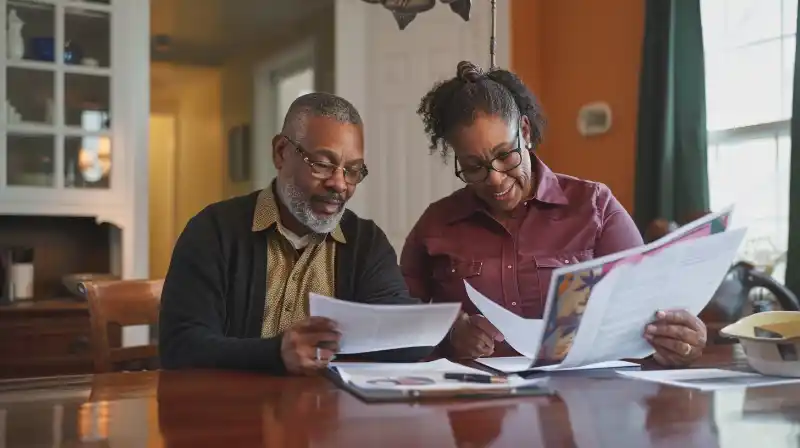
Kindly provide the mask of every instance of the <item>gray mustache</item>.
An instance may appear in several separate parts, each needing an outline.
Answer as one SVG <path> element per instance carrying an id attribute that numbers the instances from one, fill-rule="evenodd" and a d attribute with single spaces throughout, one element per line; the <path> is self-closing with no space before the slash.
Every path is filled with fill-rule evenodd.
<path id="1" fill-rule="evenodd" d="M 345 200 L 342 196 L 335 194 L 331 194 L 333 195 L 317 196 L 313 197 L 313 200 L 319 201 L 330 202 L 336 202 L 342 204 L 346 201 Z"/>

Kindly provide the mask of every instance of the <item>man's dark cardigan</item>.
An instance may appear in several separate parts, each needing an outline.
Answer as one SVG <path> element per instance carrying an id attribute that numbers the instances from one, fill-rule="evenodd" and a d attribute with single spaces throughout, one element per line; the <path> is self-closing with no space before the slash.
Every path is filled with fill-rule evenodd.
<path id="1" fill-rule="evenodd" d="M 191 219 L 177 241 L 163 288 L 159 326 L 159 346 L 162 369 L 193 368 L 214 368 L 264 371 L 274 373 L 285 373 L 280 351 L 281 337 L 260 338 L 266 297 L 267 241 L 268 230 L 253 232 L 252 227 L 258 192 L 210 205 Z M 393 248 L 383 232 L 373 221 L 360 218 L 346 210 L 340 224 L 346 240 L 345 244 L 337 243 L 335 288 L 337 299 L 373 304 L 389 304 L 420 303 L 409 296 Z M 433 347 L 417 347 L 359 355 L 366 361 L 409 362 L 420 360 L 431 353 Z"/>

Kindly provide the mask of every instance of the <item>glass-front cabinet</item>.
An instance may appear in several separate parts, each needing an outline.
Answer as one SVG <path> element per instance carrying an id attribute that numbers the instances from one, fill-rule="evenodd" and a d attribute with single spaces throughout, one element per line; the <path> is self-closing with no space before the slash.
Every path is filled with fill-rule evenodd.
<path id="1" fill-rule="evenodd" d="M 114 116 L 123 99 L 115 96 L 115 86 L 120 85 L 118 59 L 111 47 L 120 37 L 114 28 L 117 23 L 113 2 L 137 2 L 141 0 L 0 0 L 2 18 L 5 23 L 4 54 L 0 68 L 0 118 L 2 133 L 0 149 L 0 200 L 16 200 L 84 202 L 88 201 L 113 202 L 123 174 L 122 160 L 117 139 L 121 129 Z"/>
<path id="2" fill-rule="evenodd" d="M 6 216 L 94 217 L 99 223 L 110 223 L 110 246 L 112 270 L 126 278 L 143 278 L 147 276 L 148 218 L 148 182 L 149 58 L 149 0 L 0 0 L 0 21 L 5 25 L 0 33 L 0 197 L 0 221 Z"/>

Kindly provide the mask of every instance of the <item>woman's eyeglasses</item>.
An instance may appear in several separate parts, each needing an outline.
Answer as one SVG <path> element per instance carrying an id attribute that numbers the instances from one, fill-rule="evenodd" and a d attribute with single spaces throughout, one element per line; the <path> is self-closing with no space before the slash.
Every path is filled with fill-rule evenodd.
<path id="1" fill-rule="evenodd" d="M 521 151 L 522 151 L 521 133 L 518 127 L 516 140 L 517 142 L 517 147 L 507 151 L 503 151 L 487 162 L 484 162 L 463 166 L 459 170 L 459 165 L 456 160 L 455 173 L 463 182 L 470 184 L 483 182 L 488 178 L 490 171 L 496 171 L 502 173 L 508 172 L 518 167 L 522 161 Z"/>

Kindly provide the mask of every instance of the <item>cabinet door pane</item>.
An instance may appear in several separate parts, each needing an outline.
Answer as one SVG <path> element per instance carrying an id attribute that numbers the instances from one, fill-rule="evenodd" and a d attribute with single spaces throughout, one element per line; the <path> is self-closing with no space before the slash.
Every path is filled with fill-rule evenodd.
<path id="1" fill-rule="evenodd" d="M 54 125 L 54 72 L 41 70 L 25 69 L 9 67 L 7 71 L 6 82 L 7 101 L 6 106 L 7 120 L 8 124 L 31 123 Z"/>
<path id="2" fill-rule="evenodd" d="M 108 12 L 70 7 L 66 7 L 65 12 L 65 48 L 64 59 L 66 64 L 82 65 L 92 67 L 110 67 L 110 16 Z"/>
<path id="3" fill-rule="evenodd" d="M 84 136 L 82 137 L 66 137 L 64 142 L 65 158 L 65 165 L 64 180 L 66 188 L 95 188 L 106 189 L 110 187 L 111 164 L 111 142 L 108 136 Z"/>
<path id="4" fill-rule="evenodd" d="M 54 187 L 54 136 L 43 135 L 8 134 L 7 139 L 6 179 L 9 186 L 41 187 Z"/>
<path id="5" fill-rule="evenodd" d="M 66 73 L 65 78 L 65 104 L 64 114 L 66 126 L 80 128 L 87 131 L 96 131 L 108 129 L 110 125 L 110 95 L 109 78 L 105 76 L 74 74 Z"/>
<path id="6" fill-rule="evenodd" d="M 7 57 L 11 62 L 21 59 L 53 62 L 55 58 L 55 10 L 53 5 L 29 0 L 8 0 L 6 4 L 7 24 Z"/>

